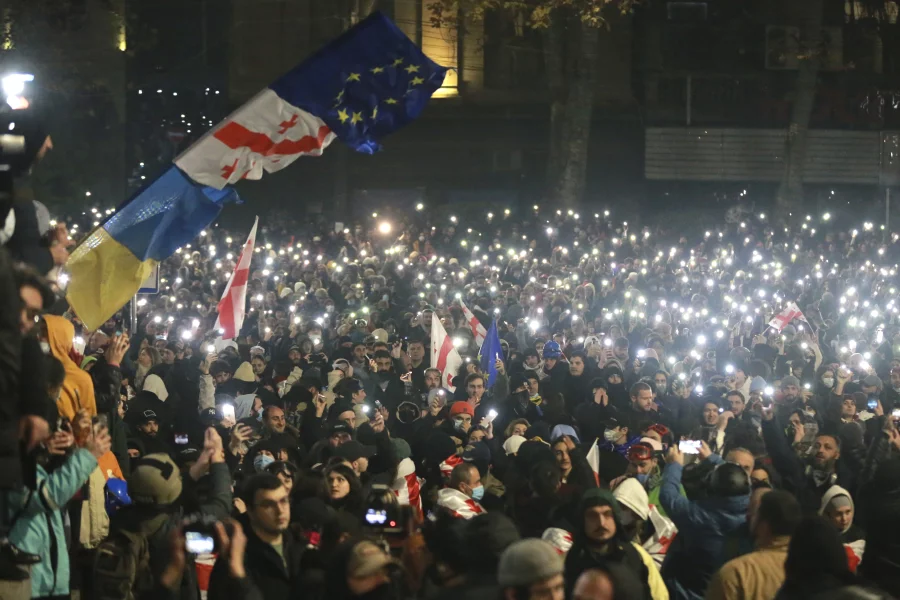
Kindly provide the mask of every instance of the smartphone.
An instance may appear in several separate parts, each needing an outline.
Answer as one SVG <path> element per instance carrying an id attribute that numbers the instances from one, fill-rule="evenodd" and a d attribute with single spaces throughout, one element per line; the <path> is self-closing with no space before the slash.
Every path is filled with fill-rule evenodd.
<path id="1" fill-rule="evenodd" d="M 497 411 L 493 409 L 490 409 L 486 417 L 487 422 L 489 423 L 493 421 L 498 415 Z"/>
<path id="2" fill-rule="evenodd" d="M 870 410 L 874 410 L 877 408 L 878 402 L 876 399 L 870 399 L 867 404 L 868 409 Z"/>
<path id="3" fill-rule="evenodd" d="M 214 551 L 215 543 L 213 537 L 206 532 L 194 531 L 185 531 L 186 547 L 187 552 L 195 555 L 204 554 L 210 554 Z"/>
<path id="4" fill-rule="evenodd" d="M 222 404 L 222 410 L 223 418 L 230 418 L 235 419 L 235 410 L 233 405 L 229 404 Z"/>
<path id="5" fill-rule="evenodd" d="M 892 419 L 895 420 L 900 420 L 900 409 L 894 409 L 892 412 Z"/>
<path id="6" fill-rule="evenodd" d="M 701 447 L 701 441 L 697 440 L 683 440 L 679 442 L 679 451 L 685 454 L 698 454 Z"/>
<path id="7" fill-rule="evenodd" d="M 189 443 L 189 439 L 187 433 L 175 433 L 174 440 L 175 444 L 180 445 L 185 445 Z"/>

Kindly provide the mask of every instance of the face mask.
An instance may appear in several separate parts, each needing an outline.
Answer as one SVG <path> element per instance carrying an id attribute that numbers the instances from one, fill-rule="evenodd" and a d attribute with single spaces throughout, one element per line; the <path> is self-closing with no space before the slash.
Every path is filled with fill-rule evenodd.
<path id="1" fill-rule="evenodd" d="M 464 420 L 460 418 L 456 419 L 454 419 L 454 428 L 458 431 L 464 431 Z"/>
<path id="2" fill-rule="evenodd" d="M 649 479 L 649 474 L 643 473 L 645 474 L 638 474 L 634 477 L 642 484 L 640 485 L 646 485 L 646 484 Z"/>
<path id="3" fill-rule="evenodd" d="M 472 498 L 477 501 L 480 501 L 484 496 L 484 489 L 483 485 L 479 485 L 479 486 L 472 489 Z"/>
<path id="4" fill-rule="evenodd" d="M 657 395 L 662 396 L 666 394 L 666 385 L 660 384 L 656 386 L 657 394 Z"/>
<path id="5" fill-rule="evenodd" d="M 51 353 L 51 349 L 49 343 L 45 341 L 41 341 L 40 346 L 42 351 L 45 355 L 49 355 Z"/>
<path id="6" fill-rule="evenodd" d="M 261 409 L 257 414 L 256 416 L 258 421 L 259 422 L 261 423 L 263 419 L 263 410 Z"/>
<path id="7" fill-rule="evenodd" d="M 630 512 L 630 510 L 622 510 L 620 516 L 620 520 L 622 525 L 627 527 L 633 523 L 635 519 L 634 518 L 633 513 Z"/>
<path id="8" fill-rule="evenodd" d="M 274 458 L 268 455 L 258 454 L 254 459 L 254 467 L 257 472 L 263 472 L 266 467 L 274 462 L 275 462 Z"/>
<path id="9" fill-rule="evenodd" d="M 823 385 L 827 388 L 829 388 L 833 387 L 834 383 L 834 379 L 832 378 L 823 378 L 822 381 Z"/>
<path id="10" fill-rule="evenodd" d="M 621 437 L 617 431 L 613 430 L 606 429 L 604 432 L 604 439 L 609 442 L 614 442 Z"/>

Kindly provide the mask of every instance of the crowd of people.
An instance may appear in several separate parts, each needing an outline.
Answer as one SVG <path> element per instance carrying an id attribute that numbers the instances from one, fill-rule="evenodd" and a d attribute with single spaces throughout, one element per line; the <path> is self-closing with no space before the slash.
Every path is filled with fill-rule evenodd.
<path id="1" fill-rule="evenodd" d="M 476 214 L 377 216 L 337 225 L 262 218 L 248 281 L 246 316 L 237 337 L 224 341 L 215 326 L 218 304 L 248 233 L 213 225 L 161 265 L 161 293 L 138 297 L 136 330 L 125 309 L 91 332 L 63 302 L 65 250 L 80 228 L 47 222 L 40 240 L 0 250 L 3 343 L 2 398 L 16 398 L 0 413 L 3 504 L 0 582 L 24 598 L 105 598 L 313 599 L 502 598 L 506 600 L 890 598 L 900 592 L 900 309 L 897 299 L 897 238 L 868 223 L 839 223 L 822 214 L 789 228 L 771 225 L 764 215 L 732 212 L 714 229 L 689 232 L 661 223 L 627 224 L 603 212 L 498 209 Z M 443 372 L 434 331 L 443 329 L 462 359 L 454 373 Z M 486 358 L 479 348 L 492 324 L 499 333 L 501 352 Z"/>

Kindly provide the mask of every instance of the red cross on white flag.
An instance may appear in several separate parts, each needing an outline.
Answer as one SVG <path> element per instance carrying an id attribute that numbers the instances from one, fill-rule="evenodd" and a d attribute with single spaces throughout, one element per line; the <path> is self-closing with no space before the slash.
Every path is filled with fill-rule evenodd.
<path id="1" fill-rule="evenodd" d="M 477 318 L 465 304 L 462 300 L 458 300 L 463 312 L 466 320 L 472 330 L 476 342 L 480 349 L 488 332 Z"/>
<path id="2" fill-rule="evenodd" d="M 234 339 L 241 330 L 245 314 L 247 282 L 249 278 L 250 266 L 253 254 L 258 221 L 257 217 L 241 253 L 235 269 L 226 287 L 223 295 L 218 305 L 218 316 L 215 326 L 221 333 L 221 338 L 225 340 Z"/>
<path id="3" fill-rule="evenodd" d="M 784 309 L 769 321 L 768 326 L 773 328 L 780 332 L 789 324 L 795 319 L 799 319 L 806 320 L 802 312 L 794 302 L 787 302 Z"/>

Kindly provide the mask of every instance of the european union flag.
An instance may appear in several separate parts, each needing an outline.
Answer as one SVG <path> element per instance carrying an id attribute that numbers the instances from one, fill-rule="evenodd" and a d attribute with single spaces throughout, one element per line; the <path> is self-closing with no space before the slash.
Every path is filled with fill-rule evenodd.
<path id="1" fill-rule="evenodd" d="M 497 377 L 496 360 L 503 357 L 502 349 L 497 329 L 497 323 L 495 319 L 489 329 L 480 350 L 480 363 L 482 372 L 488 374 L 488 387 L 492 386 Z"/>
<path id="2" fill-rule="evenodd" d="M 322 119 L 340 140 L 361 152 L 372 153 L 380 149 L 380 138 L 411 122 L 419 115 L 434 92 L 442 86 L 447 69 L 435 63 L 382 13 L 377 11 L 273 83 L 270 88 L 285 101 Z"/>

